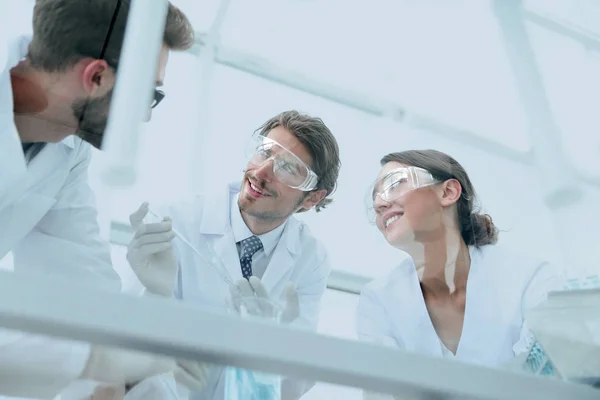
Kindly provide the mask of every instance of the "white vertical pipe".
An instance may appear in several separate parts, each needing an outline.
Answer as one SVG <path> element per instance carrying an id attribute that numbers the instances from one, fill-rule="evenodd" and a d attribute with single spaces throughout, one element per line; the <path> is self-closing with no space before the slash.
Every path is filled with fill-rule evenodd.
<path id="1" fill-rule="evenodd" d="M 499 26 L 505 42 L 509 60 L 526 115 L 529 127 L 529 134 L 533 149 L 536 165 L 540 175 L 544 192 L 543 197 L 548 207 L 552 209 L 563 207 L 576 202 L 580 199 L 582 193 L 561 148 L 559 129 L 554 119 L 535 57 L 528 35 L 523 14 L 521 0 L 494 0 L 494 9 L 499 21 Z"/>
<path id="2" fill-rule="evenodd" d="M 506 48 L 529 125 L 529 132 L 537 169 L 542 183 L 544 201 L 550 210 L 556 239 L 561 249 L 560 259 L 557 264 L 567 276 L 571 275 L 582 267 L 582 260 L 589 249 L 582 249 L 576 238 L 579 231 L 575 210 L 583 195 L 583 189 L 578 185 L 578 180 L 572 172 L 571 166 L 566 160 L 561 144 L 560 132 L 553 115 L 539 71 L 534 52 L 529 39 L 523 15 L 522 2 L 518 0 L 494 0 L 494 6 L 506 44 Z"/>
<path id="3" fill-rule="evenodd" d="M 128 186 L 133 184 L 136 178 L 135 169 L 138 150 L 138 139 L 142 121 L 147 118 L 155 84 L 159 55 L 162 47 L 168 4 L 168 0 L 132 0 L 129 13 L 110 113 L 104 140 L 103 147 L 107 154 L 107 164 L 101 177 L 108 186 Z"/>
<path id="4" fill-rule="evenodd" d="M 194 130 L 191 135 L 192 153 L 189 163 L 190 170 L 195 172 L 188 175 L 190 178 L 189 188 L 191 192 L 201 192 L 212 174 L 207 170 L 207 158 L 209 154 L 211 138 L 210 135 L 211 113 L 211 91 L 215 61 L 215 55 L 220 42 L 220 32 L 224 22 L 232 0 L 221 0 L 214 19 L 204 39 L 204 42 L 200 52 L 198 63 L 199 71 L 199 82 L 198 89 L 199 91 L 196 103 L 199 111 L 195 117 L 195 122 L 191 125 Z"/>

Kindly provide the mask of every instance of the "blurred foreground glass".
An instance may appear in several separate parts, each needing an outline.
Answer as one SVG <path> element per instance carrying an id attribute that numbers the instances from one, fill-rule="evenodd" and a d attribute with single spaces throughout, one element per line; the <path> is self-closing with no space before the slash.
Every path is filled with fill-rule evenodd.
<path id="1" fill-rule="evenodd" d="M 280 376 L 258 371 L 253 371 L 232 367 L 227 367 L 225 373 L 225 398 L 229 400 L 281 400 L 281 378 Z M 267 299 L 255 297 L 243 297 L 234 300 L 234 304 L 231 305 L 230 311 L 238 314 L 242 318 L 254 318 L 279 324 L 282 311 L 282 307 Z"/>
<path id="2" fill-rule="evenodd" d="M 528 357 L 525 369 L 539 375 L 555 377 L 574 382 L 588 384 L 600 388 L 600 312 L 600 280 L 598 275 L 593 275 L 580 280 L 570 280 L 565 291 L 555 292 L 550 295 L 548 300 L 531 310 L 527 319 L 531 329 L 537 340 Z"/>

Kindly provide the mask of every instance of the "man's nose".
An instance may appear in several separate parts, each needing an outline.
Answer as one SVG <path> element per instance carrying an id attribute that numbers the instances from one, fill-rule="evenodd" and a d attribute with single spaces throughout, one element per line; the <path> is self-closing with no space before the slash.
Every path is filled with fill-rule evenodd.
<path id="1" fill-rule="evenodd" d="M 255 175 L 260 179 L 269 182 L 273 180 L 273 167 L 274 161 L 271 157 L 271 159 L 267 159 L 261 166 L 256 169 Z"/>

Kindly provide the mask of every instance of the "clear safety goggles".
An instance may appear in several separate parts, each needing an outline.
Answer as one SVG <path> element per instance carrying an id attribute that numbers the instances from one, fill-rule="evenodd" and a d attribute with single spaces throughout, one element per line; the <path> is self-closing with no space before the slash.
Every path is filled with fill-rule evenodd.
<path id="1" fill-rule="evenodd" d="M 378 197 L 385 202 L 389 203 L 403 196 L 409 192 L 414 190 L 439 183 L 428 171 L 421 168 L 409 166 L 411 167 L 404 167 L 393 170 L 381 178 L 377 179 L 369 188 L 365 196 L 365 205 L 369 222 L 374 223 L 377 215 L 376 208 L 376 203 Z"/>
<path id="2" fill-rule="evenodd" d="M 270 161 L 273 161 L 273 173 L 280 182 L 292 188 L 304 191 L 311 191 L 316 188 L 318 181 L 318 176 L 299 158 L 293 153 L 275 141 L 265 136 L 256 134 L 252 137 L 247 146 L 246 151 L 246 155 L 250 163 L 259 167 Z"/>

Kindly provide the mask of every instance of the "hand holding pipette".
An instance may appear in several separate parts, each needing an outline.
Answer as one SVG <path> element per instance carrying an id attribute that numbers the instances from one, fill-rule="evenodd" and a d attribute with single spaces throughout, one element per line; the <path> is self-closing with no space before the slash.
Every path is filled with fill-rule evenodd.
<path id="1" fill-rule="evenodd" d="M 148 203 L 143 203 L 139 209 L 130 216 L 130 222 L 134 232 L 134 236 L 128 247 L 127 260 L 141 282 L 149 293 L 167 297 L 173 297 L 178 268 L 178 263 L 171 242 L 175 236 L 170 219 L 166 218 L 154 223 L 144 223 L 144 219 L 148 213 Z"/>
<path id="2" fill-rule="evenodd" d="M 164 218 L 145 203 L 130 217 L 131 225 L 136 229 L 136 233 L 128 249 L 127 258 L 138 277 L 150 292 L 172 297 L 178 266 L 171 241 L 176 237 L 187 246 L 204 266 L 209 266 L 229 287 L 233 309 L 238 309 L 248 299 L 258 298 L 263 299 L 270 299 L 266 289 L 258 278 L 252 277 L 248 280 L 242 279 L 234 282 L 227 269 L 210 245 L 205 242 L 200 242 L 195 246 L 181 233 L 172 227 L 171 218 Z M 286 301 L 282 311 L 282 322 L 288 323 L 296 319 L 299 315 L 299 305 L 298 294 L 293 286 L 288 286 L 286 290 Z M 143 220 L 149 215 L 152 222 Z"/>
<path id="3" fill-rule="evenodd" d="M 215 253 L 210 245 L 206 243 L 202 243 L 201 250 L 196 247 L 179 232 L 175 229 L 171 228 L 176 237 L 180 239 L 198 258 L 200 260 L 206 265 L 210 266 L 217 274 L 221 279 L 231 287 L 236 286 L 227 270 Z M 148 207 L 148 213 L 160 220 L 163 219 L 159 214 Z"/>
<path id="4" fill-rule="evenodd" d="M 170 218 L 164 218 L 149 207 L 148 203 L 143 203 L 138 210 L 130 216 L 130 222 L 135 231 L 134 237 L 128 247 L 127 258 L 132 268 L 148 292 L 172 298 L 177 277 L 178 263 L 173 248 L 172 240 L 176 237 L 193 252 L 202 265 L 210 267 L 231 289 L 237 286 L 208 243 L 199 243 L 195 247 L 184 235 L 173 228 Z"/>

